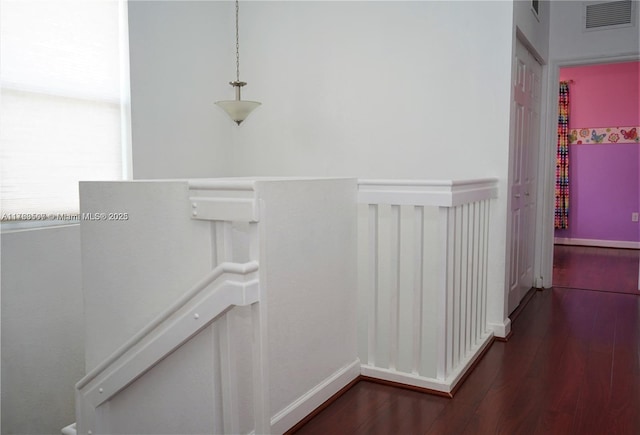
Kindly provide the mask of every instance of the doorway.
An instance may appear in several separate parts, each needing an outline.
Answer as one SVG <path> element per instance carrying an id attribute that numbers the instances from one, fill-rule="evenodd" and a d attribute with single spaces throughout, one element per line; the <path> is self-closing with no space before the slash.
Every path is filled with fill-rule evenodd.
<path id="1" fill-rule="evenodd" d="M 569 167 L 570 191 L 568 229 L 554 229 L 554 246 L 553 286 L 634 293 L 638 295 L 638 254 L 640 247 L 640 225 L 632 220 L 640 207 L 640 141 L 636 135 L 640 125 L 640 109 L 637 104 L 639 91 L 640 62 L 613 62 L 563 67 L 559 69 L 559 80 L 569 82 L 570 105 L 569 110 L 570 162 Z"/>
<path id="2" fill-rule="evenodd" d="M 547 72 L 547 91 L 544 108 L 545 127 L 543 131 L 546 136 L 545 145 L 540 159 L 539 176 L 540 205 L 536 225 L 537 242 L 535 258 L 535 269 L 536 287 L 543 288 L 551 288 L 555 283 L 553 279 L 554 249 L 554 227 L 555 173 L 558 109 L 558 84 L 560 80 L 560 68 L 567 67 L 637 61 L 640 61 L 640 56 L 636 54 L 565 60 L 555 60 L 550 63 Z M 640 289 L 640 264 L 636 270 L 636 279 Z M 635 182 L 640 185 L 640 173 Z"/>

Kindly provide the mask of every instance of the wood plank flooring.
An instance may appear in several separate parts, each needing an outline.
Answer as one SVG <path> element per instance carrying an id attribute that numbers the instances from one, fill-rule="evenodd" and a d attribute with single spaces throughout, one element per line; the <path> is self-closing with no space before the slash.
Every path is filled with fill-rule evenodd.
<path id="1" fill-rule="evenodd" d="M 636 294 L 640 294 L 638 290 L 638 267 L 640 260 L 640 250 L 561 245 L 554 245 L 554 258 L 553 281 L 554 286 Z M 600 277 L 606 277 L 605 281 Z"/>
<path id="2" fill-rule="evenodd" d="M 640 298 L 636 295 L 564 288 L 537 291 L 513 323 L 514 334 L 508 342 L 495 342 L 452 399 L 361 381 L 298 430 L 299 434 L 563 434 L 640 434 Z M 593 281 L 608 282 L 610 273 L 600 273 Z"/>

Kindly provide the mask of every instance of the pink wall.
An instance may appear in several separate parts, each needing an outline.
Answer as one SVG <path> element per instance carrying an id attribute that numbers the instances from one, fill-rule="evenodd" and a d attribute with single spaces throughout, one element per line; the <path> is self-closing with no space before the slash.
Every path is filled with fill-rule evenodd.
<path id="1" fill-rule="evenodd" d="M 570 85 L 571 104 L 570 109 L 570 127 L 600 127 L 630 125 L 637 125 L 640 120 L 640 62 L 619 63 L 562 68 L 560 72 L 560 80 L 575 80 Z"/>
<path id="2" fill-rule="evenodd" d="M 570 144 L 570 206 L 569 229 L 555 231 L 556 237 L 579 239 L 611 240 L 640 242 L 640 224 L 631 222 L 631 213 L 640 211 L 640 143 L 618 144 Z M 560 72 L 560 80 L 573 80 L 570 86 L 569 128 L 640 126 L 640 62 L 622 63 L 562 68 Z"/>

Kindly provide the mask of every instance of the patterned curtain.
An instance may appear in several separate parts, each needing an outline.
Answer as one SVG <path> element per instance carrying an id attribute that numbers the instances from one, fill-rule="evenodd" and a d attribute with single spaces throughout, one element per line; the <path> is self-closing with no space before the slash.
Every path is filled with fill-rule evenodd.
<path id="1" fill-rule="evenodd" d="M 559 111 L 557 141 L 556 178 L 555 201 L 555 229 L 561 229 L 568 228 L 569 199 L 569 141 L 568 135 L 569 107 L 569 83 L 564 81 L 560 82 L 559 93 Z"/>

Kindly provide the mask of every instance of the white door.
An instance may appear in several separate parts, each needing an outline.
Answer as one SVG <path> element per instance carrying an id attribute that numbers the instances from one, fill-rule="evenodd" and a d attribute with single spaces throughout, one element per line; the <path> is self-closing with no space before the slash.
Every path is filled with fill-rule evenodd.
<path id="1" fill-rule="evenodd" d="M 536 203 L 536 182 L 539 141 L 539 118 L 541 103 L 541 79 L 542 67 L 524 45 L 517 38 L 516 53 L 514 60 L 514 88 L 511 114 L 513 122 L 510 151 L 510 189 L 511 201 L 510 214 L 511 224 L 509 270 L 509 313 L 514 310 L 528 291 L 534 286 L 533 270 Z"/>

